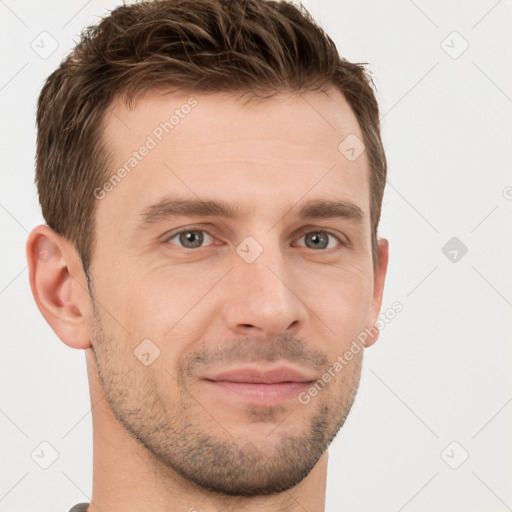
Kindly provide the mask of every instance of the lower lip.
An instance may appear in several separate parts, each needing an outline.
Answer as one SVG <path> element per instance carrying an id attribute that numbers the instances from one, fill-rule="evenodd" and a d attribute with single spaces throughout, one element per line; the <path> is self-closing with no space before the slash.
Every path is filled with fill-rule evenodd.
<path id="1" fill-rule="evenodd" d="M 220 381 L 216 381 L 204 380 L 218 391 L 252 403 L 258 403 L 268 405 L 278 403 L 292 399 L 298 399 L 298 395 L 310 386 L 311 382 L 289 382 L 269 384 L 242 382 Z"/>

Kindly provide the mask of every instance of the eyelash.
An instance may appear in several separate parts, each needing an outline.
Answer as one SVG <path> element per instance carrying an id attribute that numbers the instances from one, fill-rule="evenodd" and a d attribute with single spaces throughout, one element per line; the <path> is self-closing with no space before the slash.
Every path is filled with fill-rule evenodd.
<path id="1" fill-rule="evenodd" d="M 350 245 L 350 243 L 342 238 L 335 232 L 325 228 L 321 228 L 304 232 L 299 238 L 299 239 L 311 233 L 327 233 L 338 241 L 341 247 L 345 247 Z M 173 233 L 165 237 L 164 242 L 169 244 L 171 240 L 183 233 L 195 232 L 195 231 L 207 233 L 210 237 L 215 238 L 209 231 L 203 228 L 197 227 L 192 226 Z M 194 249 L 177 246 L 184 250 L 197 251 L 207 247 L 199 247 Z M 319 252 L 331 250 L 336 248 L 331 248 L 329 249 L 318 249 Z"/>

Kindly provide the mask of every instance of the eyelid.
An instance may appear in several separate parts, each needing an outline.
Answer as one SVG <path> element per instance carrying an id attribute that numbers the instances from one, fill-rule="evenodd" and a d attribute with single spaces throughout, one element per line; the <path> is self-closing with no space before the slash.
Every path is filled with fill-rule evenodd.
<path id="1" fill-rule="evenodd" d="M 300 234 L 296 239 L 297 240 L 307 234 L 312 233 L 319 232 L 323 232 L 327 233 L 333 237 L 339 242 L 341 246 L 349 247 L 351 244 L 347 237 L 341 233 L 333 230 L 332 229 L 319 226 L 307 226 L 301 229 Z"/>
<path id="2" fill-rule="evenodd" d="M 299 232 L 300 234 L 293 239 L 296 241 L 307 234 L 317 232 L 323 232 L 327 233 L 333 237 L 339 242 L 341 246 L 350 246 L 351 244 L 346 236 L 336 231 L 320 226 L 305 226 Z M 216 236 L 212 234 L 209 230 L 202 226 L 196 226 L 192 225 L 177 229 L 167 233 L 161 238 L 163 242 L 169 243 L 169 240 L 184 232 L 199 231 L 205 232 L 215 240 Z M 188 250 L 197 251 L 206 248 L 207 246 L 194 249 L 190 249 L 183 247 L 184 250 Z"/>
<path id="3" fill-rule="evenodd" d="M 201 231 L 206 233 L 213 238 L 216 239 L 216 237 L 207 229 L 201 226 L 195 226 L 191 225 L 193 226 L 188 226 L 183 228 L 179 228 L 167 233 L 162 236 L 162 241 L 168 243 L 170 239 L 171 239 L 182 233 L 190 232 L 195 231 Z M 201 247 L 197 249 L 191 249 L 196 251 L 205 247 Z M 188 248 L 182 248 L 186 250 Z"/>

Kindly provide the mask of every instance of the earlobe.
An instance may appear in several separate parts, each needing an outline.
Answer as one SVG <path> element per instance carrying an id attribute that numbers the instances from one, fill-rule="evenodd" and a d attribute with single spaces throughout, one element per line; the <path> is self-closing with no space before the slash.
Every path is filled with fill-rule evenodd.
<path id="1" fill-rule="evenodd" d="M 80 349 L 85 349 L 91 346 L 88 330 L 87 316 L 89 309 L 89 297 L 86 286 L 79 281 L 85 281 L 80 259 L 71 243 L 56 233 L 49 226 L 41 225 L 34 228 L 29 235 L 26 247 L 26 252 L 31 290 L 38 308 L 50 326 L 61 340 L 70 347 Z"/>

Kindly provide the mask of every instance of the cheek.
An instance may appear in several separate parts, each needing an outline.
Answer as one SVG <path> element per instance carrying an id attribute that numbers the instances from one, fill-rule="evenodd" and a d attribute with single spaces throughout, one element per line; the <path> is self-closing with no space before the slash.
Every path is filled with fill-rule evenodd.
<path id="1" fill-rule="evenodd" d="M 149 357 L 152 361 L 151 370 L 160 372 L 162 381 L 166 383 L 164 394 L 169 392 L 178 374 L 178 363 L 187 347 L 202 337 L 201 329 L 205 330 L 205 323 L 197 318 L 199 308 L 197 304 L 205 292 L 200 285 L 194 286 L 195 280 L 186 280 L 179 276 L 168 271 L 164 272 L 150 268 L 146 268 L 141 271 L 134 269 L 127 270 L 121 285 L 109 292 L 109 300 L 116 312 L 118 321 L 130 332 L 129 336 L 121 329 L 115 329 L 118 335 L 128 339 L 126 348 L 127 356 L 139 363 L 133 356 L 134 351 L 140 355 L 149 353 Z M 206 306 L 201 302 L 201 308 Z M 120 273 L 118 279 L 121 283 Z"/>
<path id="2" fill-rule="evenodd" d="M 310 288 L 305 294 L 308 304 L 328 328 L 327 333 L 335 337 L 343 347 L 350 343 L 368 324 L 370 317 L 373 292 L 373 279 L 360 269 L 342 270 L 330 275 L 328 279 L 316 280 L 316 286 Z"/>
<path id="3" fill-rule="evenodd" d="M 143 264 L 130 265 L 126 262 L 121 261 L 117 264 L 106 263 L 101 269 L 101 274 L 96 273 L 94 277 L 94 295 L 103 310 L 114 320 L 134 336 L 150 337 L 158 332 L 157 327 L 167 316 L 167 324 L 179 305 L 179 291 L 172 283 L 168 276 L 160 278 L 159 274 L 153 274 L 147 270 Z"/>

